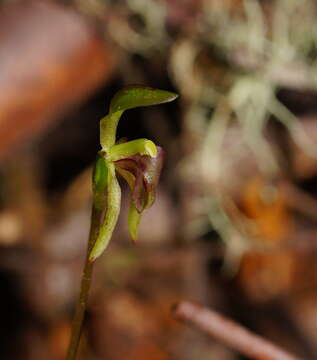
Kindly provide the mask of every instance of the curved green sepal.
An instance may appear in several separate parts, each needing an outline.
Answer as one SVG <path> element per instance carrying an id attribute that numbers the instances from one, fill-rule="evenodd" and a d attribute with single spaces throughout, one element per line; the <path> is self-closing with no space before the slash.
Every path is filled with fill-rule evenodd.
<path id="1" fill-rule="evenodd" d="M 110 161 L 117 161 L 122 159 L 131 157 L 137 154 L 142 155 L 147 155 L 153 158 L 157 156 L 157 148 L 155 144 L 151 140 L 145 139 L 138 139 L 132 141 L 121 143 L 113 146 L 108 150 L 107 155 L 107 159 Z"/>
<path id="2" fill-rule="evenodd" d="M 115 144 L 116 133 L 118 122 L 123 112 L 126 110 L 138 107 L 154 105 L 160 104 L 172 101 L 178 97 L 178 95 L 174 93 L 163 90 L 137 85 L 132 86 L 128 86 L 117 92 L 112 99 L 110 106 L 109 114 L 100 121 L 100 142 L 103 149 L 107 150 Z"/>
<path id="3" fill-rule="evenodd" d="M 135 207 L 132 201 L 131 200 L 128 216 L 128 226 L 129 232 L 131 237 L 134 242 L 137 241 L 138 229 L 141 218 L 141 215 Z"/>
<path id="4" fill-rule="evenodd" d="M 106 115 L 105 117 L 100 120 L 100 142 L 101 146 L 103 149 L 107 149 L 114 145 L 116 140 L 116 132 L 118 123 L 123 112 L 124 111 L 117 111 L 117 112 Z"/>
<path id="5" fill-rule="evenodd" d="M 113 163 L 108 163 L 107 188 L 107 206 L 106 211 L 104 215 L 96 241 L 89 255 L 89 261 L 93 261 L 101 255 L 107 246 L 112 236 L 113 231 L 117 222 L 120 211 L 121 195 L 121 190 L 115 174 L 115 167 Z"/>
<path id="6" fill-rule="evenodd" d="M 174 93 L 163 90 L 157 89 L 152 88 L 139 85 L 133 85 L 126 87 L 116 93 L 111 102 L 110 107 L 110 114 L 118 111 L 122 111 L 138 107 L 149 106 L 153 105 L 160 104 L 172 101 L 178 97 L 178 95 Z"/>
<path id="7" fill-rule="evenodd" d="M 92 179 L 93 187 L 93 199 L 94 205 L 96 209 L 101 210 L 105 207 L 106 203 L 106 192 L 108 177 L 108 166 L 106 161 L 104 157 L 98 154 L 97 157 L 94 168 L 93 173 Z"/>
<path id="8" fill-rule="evenodd" d="M 94 169 L 93 174 L 93 189 L 95 192 L 99 192 L 104 191 L 105 188 L 107 184 L 107 178 L 108 170 L 106 161 L 104 157 L 104 156 L 98 154 L 96 160 Z"/>

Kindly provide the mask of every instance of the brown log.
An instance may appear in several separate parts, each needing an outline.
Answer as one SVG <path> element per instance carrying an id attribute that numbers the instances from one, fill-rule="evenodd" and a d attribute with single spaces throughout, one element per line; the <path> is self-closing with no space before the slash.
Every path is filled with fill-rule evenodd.
<path id="1" fill-rule="evenodd" d="M 92 25 L 88 23 L 86 19 L 72 9 L 49 1 L 42 1 L 19 2 L 3 6 L 0 11 L 0 158 L 16 147 L 44 129 L 70 107 L 84 99 L 107 79 L 113 70 L 114 58 L 102 39 L 98 37 Z"/>

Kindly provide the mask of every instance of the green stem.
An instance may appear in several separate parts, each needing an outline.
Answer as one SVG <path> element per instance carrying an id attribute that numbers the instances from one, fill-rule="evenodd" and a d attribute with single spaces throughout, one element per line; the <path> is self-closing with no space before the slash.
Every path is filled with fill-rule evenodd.
<path id="1" fill-rule="evenodd" d="M 80 294 L 76 306 L 75 313 L 73 321 L 71 338 L 68 349 L 66 360 L 75 360 L 76 358 L 81 335 L 83 326 L 83 322 L 86 310 L 88 298 L 91 282 L 94 262 L 89 261 L 89 255 L 98 235 L 100 224 L 102 211 L 98 210 L 93 206 L 92 210 L 91 219 L 91 224 L 88 245 L 84 268 L 82 277 L 81 281 L 81 285 Z"/>

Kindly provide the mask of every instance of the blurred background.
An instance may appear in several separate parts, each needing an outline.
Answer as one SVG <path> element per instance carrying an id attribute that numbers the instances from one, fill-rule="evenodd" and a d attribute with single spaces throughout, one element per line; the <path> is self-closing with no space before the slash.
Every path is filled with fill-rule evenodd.
<path id="1" fill-rule="evenodd" d="M 175 102 L 150 108 L 129 110 L 119 124 L 119 136 L 149 138 L 166 149 L 166 161 L 155 205 L 144 214 L 137 246 L 130 243 L 126 219 L 129 194 L 123 182 L 122 213 L 110 247 L 97 263 L 79 359 L 84 360 L 168 360 L 235 360 L 244 358 L 225 346 L 173 319 L 169 310 L 176 301 L 187 299 L 213 308 L 304 359 L 317 359 L 317 17 L 317 4 L 313 0 L 89 0 L 48 1 L 0 0 L 0 360 L 63 360 L 65 356 L 84 258 L 90 219 L 91 193 L 91 170 L 99 145 L 99 120 L 106 114 L 112 95 L 126 84 L 140 84 L 177 92 L 181 97 Z"/>

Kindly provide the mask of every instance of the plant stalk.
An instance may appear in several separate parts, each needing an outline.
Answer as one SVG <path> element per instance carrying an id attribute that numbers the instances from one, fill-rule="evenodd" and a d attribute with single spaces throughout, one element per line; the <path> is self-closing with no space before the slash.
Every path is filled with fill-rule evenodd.
<path id="1" fill-rule="evenodd" d="M 92 210 L 90 230 L 87 251 L 81 282 L 80 294 L 77 302 L 74 316 L 73 320 L 71 337 L 66 358 L 66 360 L 75 360 L 77 356 L 78 346 L 79 348 L 80 339 L 83 327 L 83 322 L 85 315 L 91 283 L 94 262 L 89 261 L 89 255 L 98 235 L 101 219 L 102 211 L 97 209 L 93 206 Z"/>

